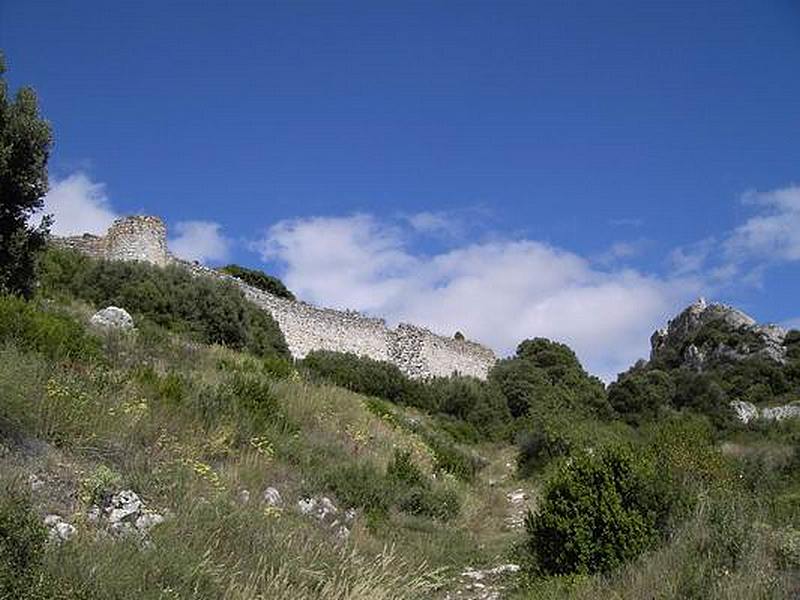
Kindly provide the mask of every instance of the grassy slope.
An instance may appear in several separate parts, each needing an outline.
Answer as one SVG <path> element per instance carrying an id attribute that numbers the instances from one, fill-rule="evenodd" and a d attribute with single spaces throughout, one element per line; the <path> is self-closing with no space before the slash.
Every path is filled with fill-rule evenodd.
<path id="1" fill-rule="evenodd" d="M 394 407 L 390 416 L 378 417 L 369 399 L 336 387 L 306 382 L 297 374 L 277 376 L 269 362 L 219 347 L 192 343 L 157 328 L 142 326 L 136 335 L 103 335 L 101 354 L 73 352 L 61 358 L 11 342 L 0 346 L 0 497 L 12 489 L 29 489 L 28 477 L 35 473 L 46 485 L 29 495 L 38 516 L 56 512 L 78 527 L 78 536 L 66 544 L 47 546 L 45 570 L 66 598 L 81 594 L 88 598 L 444 598 L 467 587 L 461 572 L 468 567 L 492 567 L 519 559 L 512 552 L 525 533 L 507 528 L 508 492 L 523 487 L 532 497 L 541 477 L 519 481 L 514 474 L 515 448 L 486 444 L 474 448 L 488 463 L 470 484 L 434 470 L 435 456 L 422 437 L 407 426 L 410 421 L 434 428 L 436 423 L 424 414 Z M 772 473 L 796 451 L 774 429 L 741 431 L 720 445 L 745 482 L 738 495 L 720 499 L 711 489 L 666 543 L 613 574 L 523 581 L 514 598 L 784 598 L 800 592 L 799 482 L 776 481 Z M 413 459 L 438 490 L 455 490 L 462 503 L 460 514 L 449 523 L 392 509 L 387 514 L 361 509 L 347 541 L 343 543 L 327 528 L 294 510 L 298 498 L 326 493 L 342 509 L 348 504 L 331 490 L 343 489 L 352 500 L 381 493 L 383 476 L 396 448 L 411 450 Z M 133 488 L 153 510 L 169 515 L 166 522 L 150 531 L 149 544 L 108 538 L 86 518 L 90 492 L 102 483 L 103 466 L 118 475 L 112 489 Z M 285 501 L 282 511 L 270 509 L 260 499 L 266 486 L 278 487 Z M 372 468 L 366 482 L 353 483 L 342 468 Z M 92 309 L 75 305 L 62 308 L 86 323 Z M 233 401 L 231 382 L 250 382 L 237 393 L 251 402 Z M 242 489 L 251 492 L 248 504 L 239 499 Z M 477 598 L 466 593 L 448 597 Z"/>
<path id="2" fill-rule="evenodd" d="M 134 335 L 105 336 L 103 361 L 55 361 L 9 344 L 0 349 L 0 389 L 5 451 L 0 463 L 3 484 L 27 489 L 27 479 L 33 472 L 47 484 L 31 496 L 37 513 L 58 513 L 78 527 L 78 538 L 47 550 L 47 569 L 67 588 L 87 588 L 88 596 L 114 598 L 425 598 L 443 594 L 465 566 L 493 566 L 509 559 L 505 555 L 520 535 L 505 528 L 506 492 L 519 486 L 512 478 L 512 449 L 492 446 L 477 448 L 490 462 L 475 481 L 468 484 L 439 472 L 432 485 L 456 491 L 463 502 L 459 517 L 448 523 L 391 510 L 387 517 L 361 510 L 347 543 L 339 543 L 331 531 L 293 509 L 299 497 L 327 493 L 341 508 L 343 503 L 329 492 L 332 474 L 345 465 L 369 464 L 383 474 L 396 448 L 411 449 L 416 464 L 432 477 L 433 454 L 420 437 L 397 425 L 405 416 L 398 411 L 394 424 L 369 412 L 364 397 L 331 386 L 306 383 L 296 376 L 278 380 L 255 358 L 218 347 L 193 344 L 148 327 Z M 151 508 L 171 516 L 151 533 L 152 545 L 109 540 L 84 518 L 90 502 L 85 491 L 95 485 L 101 465 L 119 475 L 115 489 L 133 488 Z M 264 385 L 268 391 L 266 406 L 249 411 L 224 405 L 224 386 L 238 376 Z M 266 486 L 278 487 L 286 503 L 281 511 L 270 510 L 259 500 Z M 250 503 L 239 501 L 241 490 L 250 491 Z M 90 309 L 74 309 L 85 322 Z"/>

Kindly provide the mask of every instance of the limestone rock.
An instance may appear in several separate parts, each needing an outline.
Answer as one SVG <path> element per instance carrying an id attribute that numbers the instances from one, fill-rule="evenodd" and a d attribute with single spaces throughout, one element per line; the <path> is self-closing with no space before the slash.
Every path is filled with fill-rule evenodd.
<path id="1" fill-rule="evenodd" d="M 784 363 L 786 354 L 785 341 L 786 331 L 775 325 L 760 325 L 751 317 L 738 309 L 718 303 L 708 303 L 701 297 L 674 318 L 663 328 L 655 332 L 651 338 L 651 361 L 674 360 L 675 355 L 680 358 L 680 365 L 699 371 L 704 369 L 709 362 L 734 362 L 744 360 L 751 356 L 758 355 L 779 363 Z M 726 332 L 741 334 L 746 341 L 733 348 L 724 342 L 705 340 L 695 343 L 696 335 L 705 326 L 712 323 Z"/>
<path id="2" fill-rule="evenodd" d="M 142 507 L 142 503 L 137 494 L 130 490 L 124 490 L 112 496 L 106 509 L 109 522 L 113 524 L 124 521 L 135 521 L 139 514 Z"/>
<path id="3" fill-rule="evenodd" d="M 35 474 L 31 474 L 28 479 L 28 482 L 32 491 L 35 492 L 40 490 L 45 484 L 45 482 Z"/>
<path id="4" fill-rule="evenodd" d="M 90 322 L 94 326 L 106 329 L 119 329 L 126 330 L 131 329 L 135 326 L 133 320 L 129 313 L 123 309 L 114 306 L 110 306 L 97 312 L 91 317 Z"/>
<path id="5" fill-rule="evenodd" d="M 44 523 L 49 529 L 48 535 L 50 540 L 58 543 L 69 540 L 77 531 L 75 527 L 67 522 L 66 523 L 60 515 L 51 514 L 45 517 Z"/>
<path id="6" fill-rule="evenodd" d="M 765 408 L 761 410 L 761 418 L 772 420 L 781 420 L 787 418 L 795 418 L 800 417 L 800 401 L 796 401 L 785 405 L 771 408 Z"/>
<path id="7" fill-rule="evenodd" d="M 274 507 L 280 507 L 283 503 L 281 496 L 279 492 L 276 488 L 270 486 L 266 488 L 263 494 L 263 501 L 268 505 Z"/>
<path id="8" fill-rule="evenodd" d="M 779 421 L 786 418 L 796 418 L 800 417 L 800 400 L 781 406 L 764 408 L 760 409 L 753 404 L 748 402 L 738 400 L 730 402 L 730 405 L 735 412 L 738 419 L 744 423 L 748 423 L 755 419 L 763 419 L 769 421 Z"/>
<path id="9" fill-rule="evenodd" d="M 154 511 L 145 508 L 143 503 L 136 493 L 131 490 L 124 490 L 115 494 L 110 498 L 104 511 L 111 531 L 120 535 L 125 535 L 135 533 L 142 535 L 146 534 L 151 528 L 161 523 L 165 520 L 164 516 Z"/>
<path id="10" fill-rule="evenodd" d="M 737 400 L 729 403 L 735 412 L 738 419 L 744 423 L 747 423 L 758 417 L 759 413 L 758 409 L 753 403 Z"/>

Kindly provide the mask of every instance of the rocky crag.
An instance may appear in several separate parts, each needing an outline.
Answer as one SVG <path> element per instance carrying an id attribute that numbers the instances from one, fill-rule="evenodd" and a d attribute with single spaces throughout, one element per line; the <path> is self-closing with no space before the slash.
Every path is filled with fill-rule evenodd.
<path id="1" fill-rule="evenodd" d="M 720 303 L 708 303 L 701 297 L 668 323 L 666 327 L 656 331 L 651 338 L 651 363 L 673 367 L 686 367 L 700 371 L 719 363 L 744 360 L 754 356 L 759 356 L 783 365 L 786 358 L 786 330 L 776 325 L 761 325 L 748 315 L 737 309 Z"/>
<path id="2" fill-rule="evenodd" d="M 151 216 L 132 216 L 115 221 L 105 236 L 83 235 L 56 239 L 55 243 L 99 259 L 114 260 L 139 260 L 162 266 L 173 264 L 189 269 L 197 275 L 226 279 L 237 285 L 254 304 L 269 312 L 281 328 L 292 356 L 300 360 L 313 350 L 348 352 L 395 364 L 407 375 L 414 378 L 451 375 L 455 372 L 484 379 L 496 361 L 494 353 L 488 348 L 459 336 L 448 338 L 411 324 L 402 323 L 391 329 L 383 319 L 370 317 L 354 311 L 335 310 L 278 297 L 251 286 L 236 278 L 199 264 L 183 261 L 170 254 L 167 247 L 166 226 L 160 218 Z"/>

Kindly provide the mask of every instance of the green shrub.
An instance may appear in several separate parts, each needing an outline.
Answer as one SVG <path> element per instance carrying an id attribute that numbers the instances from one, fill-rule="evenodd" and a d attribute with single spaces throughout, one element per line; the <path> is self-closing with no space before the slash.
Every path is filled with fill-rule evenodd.
<path id="1" fill-rule="evenodd" d="M 651 465 L 642 459 L 635 459 L 631 451 L 619 446 L 613 446 L 603 451 L 578 453 L 569 460 L 547 485 L 540 511 L 527 519 L 528 547 L 538 568 L 545 574 L 558 574 L 608 572 L 641 553 L 658 539 L 657 523 L 664 521 L 663 514 L 668 512 L 668 506 L 662 501 L 657 484 L 657 476 Z"/>
<path id="2" fill-rule="evenodd" d="M 369 512 L 386 513 L 393 502 L 394 488 L 391 482 L 385 477 L 372 465 L 368 463 L 362 463 L 348 464 L 339 464 L 330 470 L 326 478 L 325 484 L 345 506 L 361 508 Z"/>
<path id="3" fill-rule="evenodd" d="M 99 261 L 65 250 L 49 249 L 41 263 L 42 293 L 53 297 L 77 298 L 99 307 L 111 305 L 121 306 L 130 312 L 176 332 L 187 334 L 205 343 L 215 343 L 263 356 L 275 354 L 288 357 L 288 351 L 282 333 L 270 315 L 246 300 L 241 292 L 234 284 L 209 277 L 196 277 L 187 270 L 176 265 L 163 268 L 140 262 Z"/>
<path id="4" fill-rule="evenodd" d="M 411 451 L 407 450 L 395 449 L 393 457 L 387 467 L 387 477 L 398 484 L 410 486 L 422 486 L 427 482 L 427 478 L 413 461 Z"/>
<path id="5" fill-rule="evenodd" d="M 276 296 L 291 300 L 295 300 L 294 294 L 288 290 L 281 280 L 273 276 L 267 274 L 259 270 L 249 269 L 235 264 L 231 264 L 218 269 L 222 272 L 237 278 L 251 286 Z"/>
<path id="6" fill-rule="evenodd" d="M 0 296 L 0 341 L 14 344 L 21 349 L 39 352 L 52 359 L 83 361 L 96 361 L 102 356 L 100 340 L 87 333 L 82 325 L 70 317 L 41 309 L 35 304 L 10 296 Z"/>
<path id="7" fill-rule="evenodd" d="M 401 490 L 397 502 L 399 510 L 411 514 L 428 517 L 444 521 L 448 521 L 458 516 L 462 504 L 456 491 L 451 489 L 417 485 Z"/>
<path id="8" fill-rule="evenodd" d="M 87 504 L 93 504 L 101 506 L 105 500 L 119 488 L 122 482 L 122 478 L 120 474 L 105 465 L 99 465 L 88 476 L 81 480 L 81 500 Z"/>
<path id="9" fill-rule="evenodd" d="M 38 517 L 31 509 L 27 501 L 14 492 L 7 491 L 0 500 L 0 598 L 16 599 L 35 598 L 40 590 L 43 560 L 47 535 L 46 529 Z"/>
<path id="10" fill-rule="evenodd" d="M 578 411 L 588 416 L 606 418 L 612 414 L 602 382 L 595 377 L 588 375 L 571 349 L 565 345 L 542 338 L 522 341 L 514 357 L 499 361 L 490 372 L 489 378 L 498 388 L 504 396 L 511 415 L 516 418 L 525 417 L 533 407 L 545 403 L 553 409 Z"/>
<path id="11" fill-rule="evenodd" d="M 413 406 L 434 414 L 444 414 L 467 423 L 481 434 L 483 439 L 498 439 L 504 436 L 509 417 L 505 402 L 499 388 L 471 377 L 458 376 L 433 378 L 426 380 L 413 380 L 406 376 L 396 365 L 383 361 L 379 361 L 349 353 L 340 353 L 328 351 L 311 351 L 302 362 L 302 367 L 312 375 L 359 393 L 379 397 L 399 405 Z M 465 429 L 461 428 L 459 433 L 466 433 Z"/>
<path id="12" fill-rule="evenodd" d="M 637 425 L 649 420 L 655 419 L 671 406 L 676 393 L 676 385 L 668 373 L 660 370 L 654 370 L 632 369 L 609 386 L 608 393 L 609 402 L 613 409 L 626 421 L 632 424 Z"/>

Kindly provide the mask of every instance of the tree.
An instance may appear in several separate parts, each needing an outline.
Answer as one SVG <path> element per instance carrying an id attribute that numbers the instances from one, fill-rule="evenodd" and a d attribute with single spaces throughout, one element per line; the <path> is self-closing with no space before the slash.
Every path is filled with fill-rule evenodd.
<path id="1" fill-rule="evenodd" d="M 34 286 L 36 254 L 44 247 L 51 219 L 46 216 L 38 226 L 31 226 L 27 223 L 32 215 L 43 207 L 43 200 L 48 188 L 48 182 L 46 166 L 52 142 L 50 125 L 39 116 L 37 98 L 33 89 L 26 87 L 20 89 L 13 100 L 9 97 L 8 86 L 4 78 L 5 70 L 4 56 L 0 53 L 0 293 L 9 293 L 30 296 Z"/>
<path id="2" fill-rule="evenodd" d="M 576 455 L 557 472 L 546 488 L 539 512 L 529 516 L 526 523 L 529 536 L 527 545 L 541 571 L 548 574 L 557 574 L 608 572 L 635 557 L 657 540 L 660 533 L 657 525 L 664 522 L 670 508 L 669 501 L 650 461 L 621 446 L 612 446 L 600 452 L 586 452 Z"/>

